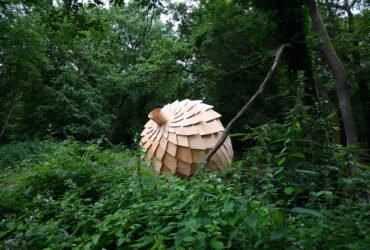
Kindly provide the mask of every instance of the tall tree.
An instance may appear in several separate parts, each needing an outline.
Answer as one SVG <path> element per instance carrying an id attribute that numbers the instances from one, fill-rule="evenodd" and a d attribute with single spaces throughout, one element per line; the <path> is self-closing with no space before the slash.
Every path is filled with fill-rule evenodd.
<path id="1" fill-rule="evenodd" d="M 37 25 L 41 18 L 37 13 L 33 13 L 27 5 L 19 4 L 14 4 L 10 2 L 0 6 L 0 70 L 0 120 L 1 132 L 0 139 L 10 138 L 6 135 L 12 125 L 16 124 L 20 124 L 18 117 L 20 111 L 28 108 L 23 105 L 24 98 L 31 92 L 41 84 L 44 73 L 50 66 L 50 62 L 43 50 L 45 39 L 42 29 Z"/>
<path id="2" fill-rule="evenodd" d="M 337 93 L 342 119 L 344 126 L 345 133 L 348 145 L 352 145 L 357 143 L 358 141 L 357 131 L 353 115 L 349 93 L 348 88 L 348 84 L 347 75 L 345 71 L 344 67 L 340 59 L 337 55 L 335 50 L 332 45 L 330 38 L 324 25 L 318 9 L 317 4 L 315 0 L 307 0 L 307 4 L 311 16 L 313 27 L 317 34 L 320 41 L 319 48 L 325 60 L 329 66 L 331 70 L 336 81 Z"/>
<path id="3" fill-rule="evenodd" d="M 341 31 L 347 31 L 347 35 L 349 35 L 348 41 L 341 40 L 342 44 L 344 42 L 351 44 L 351 46 L 346 46 L 344 53 L 351 55 L 350 67 L 346 68 L 351 70 L 358 85 L 362 114 L 365 133 L 363 141 L 368 144 L 366 145 L 370 150 L 370 107 L 369 78 L 364 66 L 365 62 L 362 57 L 360 43 L 364 40 L 358 37 L 356 29 L 354 9 L 360 4 L 367 4 L 360 0 L 354 0 L 350 1 L 346 0 L 340 2 L 331 0 L 318 1 L 319 5 L 325 6 L 330 14 L 329 17 L 329 21 L 334 21 L 336 18 L 345 23 L 345 28 Z M 347 15 L 344 17 L 337 12 L 343 12 Z M 359 14 L 356 18 L 366 18 Z M 364 10 L 366 6 L 362 6 L 361 9 Z"/>

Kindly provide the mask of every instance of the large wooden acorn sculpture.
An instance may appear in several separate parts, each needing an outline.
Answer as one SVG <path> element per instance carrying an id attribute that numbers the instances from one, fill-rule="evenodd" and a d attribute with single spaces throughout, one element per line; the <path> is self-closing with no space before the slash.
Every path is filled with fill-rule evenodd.
<path id="1" fill-rule="evenodd" d="M 213 110 L 213 106 L 205 104 L 200 100 L 191 101 L 187 99 L 182 101 L 176 101 L 170 104 L 165 105 L 162 109 L 155 109 L 147 116 L 151 119 L 145 124 L 143 132 L 141 134 L 141 146 L 145 151 L 145 155 L 144 159 L 154 161 L 154 172 L 171 172 L 182 177 L 192 176 L 195 172 L 198 164 L 204 160 L 207 153 L 211 150 L 223 133 L 224 128 L 219 119 L 221 115 Z M 226 165 L 232 162 L 233 156 L 233 148 L 229 136 L 220 148 L 213 156 L 207 165 L 207 169 L 212 170 L 223 170 Z"/>

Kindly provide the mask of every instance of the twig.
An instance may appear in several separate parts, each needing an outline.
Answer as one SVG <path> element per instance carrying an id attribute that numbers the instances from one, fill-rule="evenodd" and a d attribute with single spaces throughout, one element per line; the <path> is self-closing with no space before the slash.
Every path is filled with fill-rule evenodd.
<path id="1" fill-rule="evenodd" d="M 251 107 L 256 99 L 264 90 L 267 84 L 276 70 L 284 50 L 286 48 L 292 46 L 289 44 L 282 44 L 278 49 L 275 55 L 275 58 L 271 68 L 270 69 L 266 76 L 264 80 L 257 91 L 252 97 L 245 105 L 235 116 L 228 124 L 223 133 L 221 137 L 213 148 L 208 153 L 205 158 L 205 163 L 203 167 L 205 167 L 208 163 L 212 157 L 225 141 L 226 140 L 230 130 L 233 125 L 245 112 L 247 110 Z"/>
<path id="2" fill-rule="evenodd" d="M 110 147 L 114 148 L 115 146 L 104 134 L 103 139 Z"/>

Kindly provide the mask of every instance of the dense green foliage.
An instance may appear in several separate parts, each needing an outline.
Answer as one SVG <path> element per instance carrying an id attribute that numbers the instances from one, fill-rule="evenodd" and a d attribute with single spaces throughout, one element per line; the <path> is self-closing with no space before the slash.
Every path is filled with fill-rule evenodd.
<path id="1" fill-rule="evenodd" d="M 321 42 L 312 26 L 305 0 L 198 0 L 190 1 L 148 0 L 79 1 L 75 0 L 0 0 L 0 249 L 291 249 L 341 249 L 368 250 L 370 245 L 369 165 L 370 131 L 370 2 L 366 0 L 339 1 L 335 0 L 316 1 L 336 52 L 341 59 L 348 76 L 351 104 L 354 111 L 359 140 L 359 145 L 347 146 L 336 90 L 337 84 L 319 49 Z M 254 93 L 270 68 L 276 48 L 284 43 L 291 44 L 263 94 L 233 128 L 231 134 L 236 160 L 224 173 L 202 172 L 189 180 L 167 175 L 153 175 L 149 164 L 141 160 L 143 152 L 137 147 L 137 140 L 150 110 L 178 99 L 202 99 L 222 114 L 224 126 Z"/>
<path id="2" fill-rule="evenodd" d="M 347 164 L 358 164 L 350 161 L 346 148 L 326 149 L 334 153 L 320 165 L 308 160 L 299 165 L 297 160 L 303 158 L 302 153 L 295 151 L 284 151 L 285 162 L 281 162 L 281 155 L 276 156 L 272 153 L 282 150 L 281 146 L 266 146 L 266 141 L 272 138 L 277 125 L 270 125 L 257 129 L 266 133 L 258 133 L 259 145 L 254 147 L 244 160 L 236 163 L 224 174 L 206 174 L 187 180 L 165 175 L 152 175 L 147 166 L 141 162 L 139 154 L 121 147 L 111 150 L 101 150 L 97 144 L 82 144 L 69 140 L 59 143 L 48 141 L 43 142 L 47 149 L 39 162 L 32 161 L 32 157 L 26 157 L 1 174 L 0 209 L 1 218 L 0 227 L 1 247 L 7 249 L 68 249 L 72 248 L 81 249 L 168 249 L 225 249 L 366 249 L 370 241 L 370 207 L 366 200 L 367 176 L 362 168 L 355 177 L 351 177 L 344 171 Z M 11 151 L 10 147 L 1 151 Z M 251 170 L 246 172 L 246 164 Z"/>
<path id="3" fill-rule="evenodd" d="M 273 52 L 280 44 L 288 42 L 294 46 L 287 53 L 277 75 L 266 91 L 266 98 L 257 101 L 252 111 L 253 115 L 246 116 L 234 127 L 235 132 L 244 132 L 245 124 L 253 127 L 274 119 L 282 119 L 282 111 L 290 110 L 292 104 L 283 94 L 296 88 L 294 84 L 298 72 L 303 71 L 306 78 L 306 104 L 314 106 L 318 96 L 328 101 L 327 112 L 339 112 L 333 77 L 315 48 L 319 42 L 311 28 L 308 13 L 303 1 L 297 1 L 293 4 L 278 0 L 271 1 L 225 0 L 208 1 L 204 0 L 191 4 L 162 1 L 132 1 L 122 6 L 122 1 L 111 1 L 111 5 L 103 7 L 100 1 L 92 1 L 88 4 L 82 4 L 78 1 L 62 1 L 58 4 L 48 1 L 29 0 L 13 1 L 9 0 L 0 5 L 0 30 L 1 34 L 0 73 L 0 115 L 1 127 L 0 142 L 37 138 L 49 135 L 58 138 L 74 137 L 81 140 L 88 140 L 104 136 L 114 143 L 132 144 L 135 133 L 139 132 L 150 110 L 177 99 L 189 98 L 202 99 L 215 106 L 216 110 L 223 114 L 223 121 L 227 122 L 254 92 L 268 70 Z M 322 5 L 322 13 L 335 47 L 347 69 L 351 86 L 351 94 L 360 141 L 364 147 L 369 140 L 370 105 L 367 101 L 369 94 L 369 14 L 367 1 L 357 1 L 358 5 L 352 6 L 352 18 L 348 18 L 336 5 Z M 337 126 L 343 130 L 338 116 Z M 170 18 L 165 24 L 163 17 Z M 342 135 L 342 145 L 346 141 Z"/>
<path id="4" fill-rule="evenodd" d="M 1 92 L 2 99 L 0 117 L 3 124 L 12 106 L 12 100 L 16 97 L 15 107 L 4 139 L 11 140 L 27 137 L 51 135 L 60 138 L 71 136 L 84 140 L 106 135 L 115 142 L 129 141 L 145 120 L 146 115 L 154 105 L 161 105 L 176 98 L 183 98 L 185 94 L 180 91 L 187 75 L 176 62 L 191 56 L 186 44 L 176 40 L 173 34 L 158 20 L 159 10 L 147 11 L 134 3 L 124 8 L 113 7 L 106 9 L 95 6 L 88 8 L 79 7 L 75 12 L 67 14 L 65 8 L 46 4 L 34 8 L 9 4 L 2 8 L 3 18 L 1 25 L 1 33 L 8 35 L 2 37 L 1 69 L 0 73 L 2 88 L 6 90 Z M 32 12 L 28 15 L 23 15 L 24 10 Z"/>
<path id="5" fill-rule="evenodd" d="M 368 202 L 368 189 L 369 167 L 358 162 L 356 150 L 329 143 L 325 136 L 332 128 L 326 119 L 314 120 L 310 118 L 309 107 L 303 105 L 303 87 L 299 85 L 294 108 L 287 112 L 284 123 L 271 123 L 255 128 L 252 133 L 243 135 L 245 140 L 253 140 L 257 142 L 241 160 L 234 163 L 225 173 L 219 174 L 204 173 L 188 180 L 166 175 L 152 175 L 149 166 L 140 160 L 141 152 L 118 147 L 110 150 L 100 148 L 101 142 L 82 144 L 72 140 L 66 140 L 62 143 L 48 141 L 1 146 L 0 153 L 9 157 L 1 162 L 3 169 L 0 179 L 0 212 L 2 216 L 0 224 L 0 236 L 3 240 L 2 247 L 9 249 L 45 248 L 58 249 L 117 249 L 271 249 L 366 249 L 370 243 L 370 206 Z M 323 139 L 314 143 L 305 139 L 305 134 L 313 129 L 322 134 Z M 14 153 L 21 146 L 24 151 Z"/>

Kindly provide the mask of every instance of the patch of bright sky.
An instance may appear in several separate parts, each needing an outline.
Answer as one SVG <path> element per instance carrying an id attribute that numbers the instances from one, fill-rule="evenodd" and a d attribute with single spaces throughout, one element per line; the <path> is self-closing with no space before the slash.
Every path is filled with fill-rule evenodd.
<path id="1" fill-rule="evenodd" d="M 162 3 L 164 7 L 166 7 L 170 4 L 175 4 L 182 3 L 186 4 L 189 8 L 197 6 L 197 1 L 195 0 L 162 0 L 161 3 Z M 163 23 L 165 23 L 168 21 L 173 21 L 173 16 L 170 14 L 161 14 L 160 18 Z M 101 0 L 104 4 L 104 6 L 108 8 L 110 4 L 109 5 L 109 0 Z M 93 0 L 80 0 L 83 4 L 87 4 L 88 3 L 93 2 Z M 125 0 L 125 3 L 131 2 L 133 0 Z"/>

